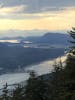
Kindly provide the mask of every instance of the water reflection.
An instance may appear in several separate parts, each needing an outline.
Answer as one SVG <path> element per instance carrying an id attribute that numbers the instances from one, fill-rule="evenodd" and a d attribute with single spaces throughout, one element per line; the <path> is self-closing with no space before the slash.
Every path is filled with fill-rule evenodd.
<path id="1" fill-rule="evenodd" d="M 8 74 L 0 75 L 0 90 L 3 86 L 4 85 L 6 84 L 4 83 L 13 84 L 19 83 L 28 79 L 29 78 L 29 74 L 27 73 L 14 73 L 12 74 Z M 26 68 L 25 70 L 35 70 L 33 71 L 37 72 L 38 75 L 41 75 L 51 72 L 53 69 L 54 60 L 59 61 L 59 58 L 56 59 L 48 61 L 46 61 L 42 63 L 32 66 Z M 61 57 L 61 61 L 64 62 L 66 58 L 66 56 L 62 56 L 64 57 Z"/>

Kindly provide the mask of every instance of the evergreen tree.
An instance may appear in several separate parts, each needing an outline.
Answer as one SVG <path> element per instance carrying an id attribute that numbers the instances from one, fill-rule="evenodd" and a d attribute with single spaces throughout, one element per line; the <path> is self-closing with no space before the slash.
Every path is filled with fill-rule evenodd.
<path id="1" fill-rule="evenodd" d="M 43 79 L 41 77 L 37 77 L 35 73 L 36 72 L 31 72 L 30 75 L 30 77 L 28 81 L 27 80 L 27 84 L 25 92 L 25 100 L 49 100 L 48 97 L 47 90 L 47 86 Z"/>
<path id="2" fill-rule="evenodd" d="M 11 100 L 23 100 L 23 87 L 22 86 L 18 84 L 18 85 L 14 91 L 13 89 L 13 92 Z"/>
<path id="3" fill-rule="evenodd" d="M 9 93 L 8 88 L 7 90 L 8 86 L 7 83 L 6 83 L 3 89 L 3 93 L 1 97 L 2 97 L 2 100 L 10 100 Z"/>
<path id="4" fill-rule="evenodd" d="M 59 97 L 63 96 L 61 94 L 64 90 L 63 86 L 64 82 L 64 70 L 61 60 L 61 59 L 60 57 L 58 64 L 55 60 L 54 64 L 53 77 L 51 82 L 50 80 L 50 86 L 49 86 L 51 89 L 52 90 L 51 95 L 52 96 L 51 100 L 61 100 Z M 51 74 L 52 74 L 52 73 L 51 72 Z M 64 100 L 64 99 L 63 98 L 63 100 Z"/>
<path id="5" fill-rule="evenodd" d="M 68 56 L 66 61 L 66 65 L 64 70 L 64 79 L 65 79 L 65 81 L 62 87 L 63 87 L 64 91 L 62 92 L 63 95 L 62 95 L 62 98 L 63 98 L 62 100 L 75 100 L 75 28 L 72 28 L 72 30 L 71 31 L 69 31 L 70 37 L 71 37 L 70 43 L 72 43 L 73 44 L 70 51 L 69 52 Z M 61 92 L 59 92 L 61 94 Z M 60 97 L 60 96 L 59 96 Z M 61 99 L 60 100 L 61 100 Z"/>
<path id="6" fill-rule="evenodd" d="M 69 33 L 70 35 L 73 40 L 71 41 L 70 42 L 74 45 L 70 48 L 72 48 L 70 51 L 66 61 L 66 65 L 65 70 L 67 75 L 65 76 L 69 76 L 67 78 L 71 79 L 75 79 L 75 30 L 74 26 L 70 32 L 69 30 Z"/>
<path id="7" fill-rule="evenodd" d="M 72 38 L 72 41 L 70 40 L 71 43 L 75 44 L 75 28 L 73 27 L 72 26 L 72 30 L 67 33 L 69 33 L 71 38 Z"/>

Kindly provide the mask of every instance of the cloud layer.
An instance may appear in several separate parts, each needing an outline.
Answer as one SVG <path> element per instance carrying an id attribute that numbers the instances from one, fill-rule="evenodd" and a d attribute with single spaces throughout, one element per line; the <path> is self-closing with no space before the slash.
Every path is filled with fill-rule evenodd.
<path id="1" fill-rule="evenodd" d="M 27 8 L 24 12 L 30 13 L 31 11 L 31 13 L 36 12 L 34 13 L 39 12 L 41 11 L 41 10 L 46 8 L 47 11 L 50 10 L 54 11 L 52 10 L 58 10 L 65 7 L 71 7 L 75 6 L 75 0 L 0 0 L 1 5 L 2 5 L 6 7 L 18 6 L 22 5 L 26 5 L 27 7 Z M 49 7 L 50 7 L 50 8 L 49 9 Z M 52 7 L 52 8 L 51 9 L 51 7 Z M 54 7 L 54 8 L 53 9 L 53 7 Z M 47 8 L 48 8 L 48 9 L 47 10 Z M 55 8 L 57 9 L 54 9 Z"/>
<path id="2" fill-rule="evenodd" d="M 75 26 L 75 6 L 74 8 L 75 4 L 75 0 L 0 0 L 0 31 L 15 30 L 23 31 L 24 30 L 35 30 L 35 29 L 39 30 L 58 31 L 65 30 L 65 31 L 70 29 L 73 26 Z"/>

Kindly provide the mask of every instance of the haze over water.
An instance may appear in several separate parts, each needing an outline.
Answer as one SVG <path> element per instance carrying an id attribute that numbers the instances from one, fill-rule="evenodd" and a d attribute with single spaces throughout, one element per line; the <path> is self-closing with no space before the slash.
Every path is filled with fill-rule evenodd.
<path id="1" fill-rule="evenodd" d="M 19 83 L 24 81 L 28 79 L 29 78 L 29 74 L 27 73 L 11 73 L 13 74 L 8 74 L 0 75 L 0 90 L 3 86 L 4 85 L 6 84 L 4 83 L 8 83 L 8 85 Z M 50 60 L 52 61 L 46 61 L 36 65 L 31 66 L 25 69 L 29 71 L 30 70 L 34 70 L 37 74 L 38 75 L 43 75 L 49 73 L 53 70 L 54 60 Z M 66 60 L 66 56 L 62 56 L 64 57 L 61 57 L 62 62 L 64 62 Z M 59 61 L 59 58 L 57 58 L 56 61 Z"/>

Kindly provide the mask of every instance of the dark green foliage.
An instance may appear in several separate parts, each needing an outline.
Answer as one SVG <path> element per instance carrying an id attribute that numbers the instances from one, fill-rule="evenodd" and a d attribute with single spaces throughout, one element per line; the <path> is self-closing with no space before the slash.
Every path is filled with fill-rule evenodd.
<path id="1" fill-rule="evenodd" d="M 44 81 L 42 78 L 37 78 L 35 74 L 33 73 L 35 72 L 31 72 L 29 80 L 28 79 L 25 93 L 26 95 L 25 96 L 25 100 L 49 100 L 47 94 L 48 86 L 47 88 L 47 83 L 45 82 Z"/>
<path id="2" fill-rule="evenodd" d="M 75 28 L 73 27 L 72 26 L 72 30 L 67 33 L 69 33 L 71 38 L 72 38 L 72 42 L 71 40 L 70 42 L 75 44 Z"/>
<path id="3" fill-rule="evenodd" d="M 8 89 L 7 90 L 8 86 L 7 83 L 6 83 L 3 89 L 3 93 L 1 97 L 2 100 L 10 100 Z"/>
<path id="4" fill-rule="evenodd" d="M 23 87 L 20 85 L 18 85 L 14 91 L 13 89 L 13 94 L 12 95 L 11 100 L 23 100 Z"/>

